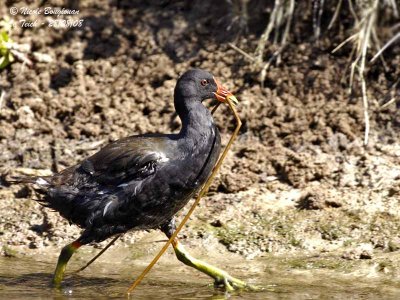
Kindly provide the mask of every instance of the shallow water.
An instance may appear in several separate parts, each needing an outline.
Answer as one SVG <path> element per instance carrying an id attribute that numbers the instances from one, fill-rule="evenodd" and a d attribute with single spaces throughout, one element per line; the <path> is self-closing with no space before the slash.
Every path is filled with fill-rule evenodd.
<path id="1" fill-rule="evenodd" d="M 400 285 L 389 281 L 365 280 L 338 274 L 338 277 L 315 275 L 309 272 L 300 272 L 283 268 L 282 273 L 271 272 L 267 271 L 267 261 L 262 259 L 251 262 L 251 269 L 247 270 L 250 264 L 236 265 L 229 270 L 240 278 L 265 286 L 265 290 L 260 292 L 244 292 L 236 294 L 225 294 L 210 287 L 208 278 L 186 267 L 175 264 L 164 263 L 157 265 L 137 288 L 131 298 L 138 299 L 272 299 L 400 299 Z M 54 262 L 36 261 L 31 258 L 10 258 L 0 257 L 0 299 L 109 299 L 126 298 L 125 292 L 132 282 L 133 276 L 137 276 L 143 269 L 144 264 L 136 265 L 123 262 L 122 264 L 102 263 L 92 266 L 81 274 L 68 274 L 61 290 L 52 289 L 49 284 L 54 266 Z"/>

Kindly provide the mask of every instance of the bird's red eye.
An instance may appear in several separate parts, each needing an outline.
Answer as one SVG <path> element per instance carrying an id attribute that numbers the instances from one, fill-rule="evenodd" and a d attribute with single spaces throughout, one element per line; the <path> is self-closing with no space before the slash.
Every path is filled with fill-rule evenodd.
<path id="1" fill-rule="evenodd" d="M 201 79 L 201 84 L 202 86 L 206 86 L 208 84 L 208 80 L 204 79 L 202 81 Z"/>

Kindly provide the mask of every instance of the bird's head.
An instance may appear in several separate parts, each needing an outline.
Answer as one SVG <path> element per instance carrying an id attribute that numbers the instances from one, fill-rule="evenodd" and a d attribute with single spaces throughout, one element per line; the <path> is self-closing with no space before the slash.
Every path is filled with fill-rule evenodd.
<path id="1" fill-rule="evenodd" d="M 238 102 L 235 96 L 218 82 L 212 74 L 206 71 L 199 69 L 193 69 L 184 73 L 179 79 L 175 89 L 175 94 L 184 99 L 194 99 L 200 101 L 213 98 L 221 102 L 227 103 L 227 98 L 229 95 L 230 100 L 236 105 Z"/>

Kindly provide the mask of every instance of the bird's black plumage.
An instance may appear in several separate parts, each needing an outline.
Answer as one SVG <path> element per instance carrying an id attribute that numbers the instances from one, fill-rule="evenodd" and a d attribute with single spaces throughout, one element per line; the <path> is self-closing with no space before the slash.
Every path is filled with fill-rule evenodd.
<path id="1" fill-rule="evenodd" d="M 118 140 L 106 146 L 98 152 L 80 163 L 50 177 L 39 178 L 36 182 L 42 197 L 41 202 L 55 210 L 71 222 L 80 225 L 84 230 L 79 242 L 85 244 L 94 241 L 101 241 L 113 235 L 133 229 L 145 229 L 158 228 L 166 223 L 188 202 L 191 197 L 205 182 L 215 164 L 220 152 L 220 135 L 209 110 L 202 104 L 203 100 L 213 98 L 218 88 L 213 76 L 208 72 L 196 69 L 188 71 L 180 77 L 176 86 L 174 96 L 175 109 L 182 122 L 182 128 L 178 134 L 149 134 L 132 136 Z"/>
<path id="2" fill-rule="evenodd" d="M 69 221 L 84 228 L 82 235 L 76 240 L 62 248 L 52 281 L 56 287 L 60 287 L 68 262 L 72 256 L 82 245 L 95 241 L 101 241 L 113 235 L 131 230 L 160 228 L 168 238 L 173 239 L 171 243 L 179 260 L 213 278 L 216 285 L 223 285 L 227 290 L 256 288 L 238 279 L 231 276 L 225 271 L 194 258 L 184 248 L 176 237 L 172 238 L 175 231 L 174 216 L 188 201 L 191 197 L 207 180 L 219 156 L 220 150 L 220 135 L 209 110 L 202 104 L 203 100 L 214 97 L 221 102 L 226 102 L 231 106 L 236 99 L 231 93 L 215 81 L 210 73 L 200 70 L 190 70 L 181 76 L 176 86 L 174 96 L 175 109 L 182 122 L 182 128 L 178 134 L 149 134 L 133 136 L 118 140 L 108 145 L 98 152 L 80 163 L 52 176 L 31 178 L 27 177 L 15 179 L 13 183 L 34 183 L 40 195 L 40 202 L 57 211 Z"/>

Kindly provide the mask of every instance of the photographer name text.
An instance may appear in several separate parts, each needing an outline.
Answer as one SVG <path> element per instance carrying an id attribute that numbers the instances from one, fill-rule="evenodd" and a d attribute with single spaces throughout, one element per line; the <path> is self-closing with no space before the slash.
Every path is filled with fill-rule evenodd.
<path id="1" fill-rule="evenodd" d="M 72 17 L 79 15 L 80 11 L 76 9 L 72 9 L 55 7 L 40 7 L 36 8 L 22 7 L 16 7 L 14 6 L 9 9 L 10 14 L 14 16 L 19 15 L 27 17 L 27 19 L 23 19 L 16 21 L 20 26 L 24 28 L 34 28 L 42 26 L 57 28 L 61 28 L 82 27 L 84 20 L 82 19 L 76 19 Z M 44 19 L 40 18 L 33 20 L 31 18 L 35 16 L 43 16 L 48 17 Z"/>

